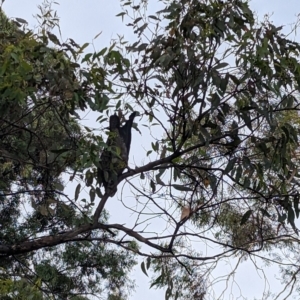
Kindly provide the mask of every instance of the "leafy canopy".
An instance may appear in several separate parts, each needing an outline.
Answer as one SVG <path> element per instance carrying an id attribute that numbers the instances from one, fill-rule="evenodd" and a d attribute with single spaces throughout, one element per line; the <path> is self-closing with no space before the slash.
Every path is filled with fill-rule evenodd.
<path id="1" fill-rule="evenodd" d="M 282 276 L 280 290 L 262 291 L 258 298 L 298 295 L 299 287 L 298 279 L 299 241 L 296 220 L 299 216 L 299 166 L 298 159 L 300 67 L 298 60 L 300 45 L 284 34 L 284 27 L 278 27 L 268 20 L 257 24 L 247 1 L 237 0 L 222 1 L 208 0 L 160 1 L 161 10 L 149 15 L 146 2 L 123 1 L 123 10 L 118 16 L 128 20 L 137 40 L 130 43 L 121 37 L 118 43 L 94 53 L 84 53 L 87 44 L 79 46 L 72 40 L 64 43 L 43 25 L 40 34 L 14 32 L 15 42 L 8 41 L 2 45 L 1 101 L 8 110 L 1 110 L 0 128 L 4 133 L 0 149 L 4 176 L 1 180 L 3 204 L 1 215 L 9 211 L 0 247 L 0 254 L 5 257 L 6 268 L 20 268 L 20 261 L 34 271 L 34 282 L 40 298 L 50 293 L 61 297 L 82 295 L 86 293 L 101 295 L 104 285 L 108 287 L 107 299 L 125 299 L 124 287 L 131 287 L 127 274 L 140 256 L 142 260 L 140 269 L 147 275 L 153 274 L 150 287 L 165 288 L 165 299 L 226 299 L 234 290 L 238 265 L 247 260 L 268 279 L 261 267 L 264 263 L 276 265 Z M 138 111 L 140 116 L 134 131 L 128 170 L 117 179 L 118 194 L 112 199 L 100 189 L 97 172 L 101 150 L 111 151 L 105 143 L 105 130 L 99 133 L 91 128 L 80 126 L 80 110 L 91 109 L 97 113 L 97 122 L 106 124 L 107 116 L 117 112 L 122 121 L 129 111 Z M 73 182 L 79 181 L 73 195 L 65 195 L 63 176 L 69 173 Z M 115 201 L 110 213 L 119 216 L 130 216 L 129 221 L 110 223 L 106 209 L 110 201 Z M 219 277 L 219 271 L 226 262 L 236 262 L 234 271 Z M 3 272 L 3 286 L 12 293 L 13 279 L 7 272 Z M 32 204 L 30 213 L 20 213 L 25 202 Z M 47 252 L 42 259 L 38 254 Z"/>

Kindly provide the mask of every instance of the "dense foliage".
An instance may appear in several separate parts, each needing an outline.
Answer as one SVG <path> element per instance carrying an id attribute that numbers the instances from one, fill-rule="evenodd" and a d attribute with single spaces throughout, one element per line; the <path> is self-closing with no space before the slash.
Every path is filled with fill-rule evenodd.
<path id="1" fill-rule="evenodd" d="M 93 68 L 93 77 L 85 71 L 78 69 L 77 57 L 82 53 L 83 49 L 70 43 L 60 44 L 51 33 L 43 29 L 37 34 L 26 29 L 22 30 L 16 26 L 26 22 L 18 18 L 15 25 L 2 14 L 1 23 L 7 25 L 1 33 L 0 48 L 1 73 L 0 88 L 1 92 L 0 105 L 0 159 L 1 163 L 0 168 L 0 213 L 1 217 L 0 244 L 1 252 L 0 291 L 1 299 L 45 299 L 49 298 L 62 299 L 86 299 L 87 294 L 110 295 L 122 295 L 122 288 L 130 288 L 132 284 L 126 275 L 135 263 L 132 256 L 126 251 L 117 249 L 104 241 L 108 236 L 103 230 L 90 232 L 85 230 L 81 237 L 69 233 L 91 222 L 92 216 L 91 205 L 77 205 L 74 200 L 64 193 L 65 184 L 61 174 L 68 178 L 76 171 L 84 168 L 82 159 L 92 139 L 79 125 L 78 111 L 83 110 L 88 106 L 96 107 L 100 111 L 106 108 L 108 101 L 102 93 L 106 89 L 101 68 Z M 107 221 L 107 215 L 103 213 L 101 222 Z M 92 235 L 94 242 L 87 242 Z M 56 47 L 50 46 L 50 41 L 54 42 Z M 103 143 L 100 137 L 95 142 Z"/>
<path id="2" fill-rule="evenodd" d="M 246 0 L 168 0 L 160 1 L 161 10 L 148 16 L 146 3 L 123 2 L 123 10 L 118 16 L 126 20 L 136 35 L 136 41 L 130 43 L 121 38 L 118 43 L 94 53 L 84 53 L 87 44 L 79 46 L 72 40 L 62 43 L 51 30 L 55 18 L 45 19 L 38 34 L 10 27 L 1 40 L 0 86 L 1 92 L 0 104 L 1 214 L 1 292 L 12 299 L 18 294 L 34 293 L 37 300 L 46 297 L 79 299 L 87 294 L 110 299 L 125 299 L 131 283 L 127 275 L 140 256 L 142 260 L 141 271 L 147 275 L 152 274 L 151 287 L 164 288 L 166 299 L 228 299 L 230 293 L 242 293 L 236 286 L 238 269 L 243 262 L 252 263 L 259 274 L 269 281 L 262 267 L 266 264 L 278 267 L 282 291 L 271 287 L 258 294 L 259 299 L 286 297 L 299 294 L 299 240 L 296 220 L 299 216 L 299 164 L 298 160 L 300 68 L 299 62 L 300 44 L 288 38 L 282 29 L 266 19 L 258 24 Z M 99 132 L 80 124 L 80 112 L 86 109 L 96 111 L 98 123 L 106 124 L 107 116 L 116 113 L 124 121 L 129 112 L 137 111 L 139 116 L 136 120 L 128 168 L 117 180 L 118 193 L 112 198 L 99 187 L 98 169 L 101 151 L 114 152 L 105 143 L 105 131 Z M 67 174 L 72 182 L 78 182 L 73 195 L 67 195 L 64 191 Z M 121 222 L 110 224 L 107 211 L 110 201 L 115 201 L 110 214 L 124 217 Z M 233 270 L 219 276 L 222 266 L 229 262 L 234 264 Z M 23 286 L 24 282 L 30 283 L 28 292 Z"/>

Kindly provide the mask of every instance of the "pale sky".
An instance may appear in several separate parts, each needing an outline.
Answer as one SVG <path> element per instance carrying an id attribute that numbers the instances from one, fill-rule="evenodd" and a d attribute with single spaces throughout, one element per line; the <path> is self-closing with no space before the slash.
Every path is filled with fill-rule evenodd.
<path id="1" fill-rule="evenodd" d="M 86 0 L 62 0 L 60 4 L 53 7 L 57 11 L 60 18 L 60 25 L 63 39 L 72 38 L 78 43 L 92 42 L 94 37 L 100 32 L 102 32 L 100 36 L 94 41 L 95 49 L 99 50 L 109 45 L 112 38 L 117 38 L 117 34 L 124 35 L 126 40 L 132 39 L 133 35 L 130 27 L 126 27 L 120 18 L 115 17 L 121 10 L 118 0 L 102 0 L 98 1 Z M 257 13 L 261 21 L 265 13 L 273 13 L 272 17 L 273 23 L 279 26 L 283 24 L 287 25 L 286 29 L 288 33 L 290 28 L 289 24 L 293 23 L 300 12 L 300 0 L 253 0 L 250 5 Z M 41 3 L 41 0 L 6 0 L 3 5 L 3 8 L 8 17 L 19 17 L 28 21 L 31 28 L 36 24 L 36 20 L 33 19 L 33 15 L 38 13 L 37 5 Z M 148 278 L 144 275 L 140 269 L 140 265 L 137 265 L 137 270 L 134 275 L 137 280 L 137 286 L 136 293 L 131 296 L 129 300 L 145 300 L 164 299 L 163 291 L 149 290 Z M 240 280 L 240 284 L 247 292 L 247 296 L 252 299 L 256 296 L 258 300 L 261 290 L 256 290 L 256 285 L 259 281 L 249 282 L 249 272 L 255 272 L 254 268 L 250 271 L 245 263 L 242 272 L 245 276 Z M 131 152 L 131 156 L 138 158 L 138 163 L 141 163 L 140 159 L 134 151 L 142 146 L 142 138 L 138 136 L 140 144 L 133 145 Z M 158 2 L 157 0 L 148 0 L 154 8 Z M 138 135 L 137 131 L 132 134 Z M 112 220 L 116 217 L 112 215 Z"/>

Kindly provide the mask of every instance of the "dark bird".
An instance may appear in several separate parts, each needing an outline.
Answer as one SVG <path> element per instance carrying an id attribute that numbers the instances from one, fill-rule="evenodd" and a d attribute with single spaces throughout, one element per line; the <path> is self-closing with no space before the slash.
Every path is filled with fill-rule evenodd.
<path id="1" fill-rule="evenodd" d="M 127 167 L 129 155 L 131 140 L 131 130 L 135 116 L 136 116 L 137 112 L 133 112 L 123 126 L 121 126 L 120 118 L 116 114 L 111 116 L 109 122 L 109 135 L 107 141 L 106 140 L 107 148 L 101 153 L 100 160 L 98 170 L 98 180 L 99 184 L 104 186 L 105 192 L 109 192 L 112 197 L 115 194 L 117 189 L 114 186 L 117 181 L 119 176 L 123 173 L 124 169 Z"/>

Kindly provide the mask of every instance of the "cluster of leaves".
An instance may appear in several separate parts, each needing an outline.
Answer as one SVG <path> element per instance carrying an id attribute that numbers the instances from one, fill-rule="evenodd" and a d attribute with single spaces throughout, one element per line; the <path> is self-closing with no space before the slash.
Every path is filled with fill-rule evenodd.
<path id="1" fill-rule="evenodd" d="M 136 196 L 144 206 L 152 204 L 158 209 L 145 212 L 161 218 L 163 214 L 173 231 L 160 235 L 156 239 L 162 253 L 162 261 L 176 251 L 175 258 L 188 256 L 197 260 L 200 254 L 190 254 L 192 250 L 178 245 L 191 239 L 201 244 L 209 243 L 212 248 L 220 250 L 213 258 L 226 257 L 228 252 L 246 257 L 255 256 L 259 250 L 263 253 L 293 244 L 293 251 L 299 247 L 298 231 L 295 221 L 299 214 L 299 164 L 298 160 L 300 67 L 298 60 L 300 52 L 300 44 L 287 38 L 282 31 L 283 27 L 277 27 L 267 20 L 258 25 L 247 1 L 177 0 L 166 2 L 162 10 L 153 15 L 147 15 L 142 6 L 126 1 L 123 12 L 118 15 L 123 18 L 127 15 L 131 20 L 130 24 L 139 39 L 125 48 L 137 59 L 128 79 L 123 81 L 130 95 L 137 100 L 136 104 L 149 119 L 150 126 L 159 126 L 164 131 L 163 135 L 152 142 L 152 150 L 146 154 L 155 153 L 160 157 L 137 171 L 143 171 L 141 179 L 145 181 L 145 173 L 148 172 L 149 187 L 136 188 Z M 188 209 L 188 213 L 180 223 L 170 211 L 170 207 Z M 160 276 L 154 282 L 158 286 L 163 283 L 162 274 L 165 270 L 162 266 Z M 298 272 L 292 263 L 287 265 L 291 275 Z M 127 7 L 132 6 L 133 16 L 129 15 Z M 158 200 L 164 194 L 165 204 Z M 189 229 L 185 227 L 188 221 L 192 224 Z M 161 29 L 162 20 L 168 24 Z"/>
<path id="2" fill-rule="evenodd" d="M 113 242 L 114 233 L 107 234 L 102 230 L 94 231 L 86 230 L 82 234 L 76 235 L 74 241 L 68 236 L 63 237 L 58 235 L 91 223 L 91 207 L 78 205 L 64 193 L 64 181 L 69 173 L 73 174 L 84 169 L 87 164 L 91 165 L 90 158 L 82 159 L 91 149 L 99 154 L 103 142 L 101 137 L 92 138 L 80 125 L 78 112 L 89 108 L 101 112 L 108 107 L 109 82 L 106 78 L 106 70 L 97 64 L 104 53 L 95 53 L 93 58 L 86 56 L 80 61 L 90 66 L 85 69 L 79 67 L 78 61 L 88 44 L 81 47 L 72 40 L 61 44 L 59 38 L 47 30 L 46 19 L 39 33 L 34 33 L 26 28 L 26 21 L 22 19 L 10 20 L 1 11 L 0 68 L 0 214 L 0 246 L 1 250 L 0 293 L 1 299 L 67 299 L 87 299 L 87 295 L 92 294 L 104 296 L 122 295 L 124 287 L 131 288 L 132 286 L 127 274 L 134 265 L 133 255 L 122 249 L 117 249 L 104 241 L 110 236 Z M 107 222 L 107 214 L 102 214 L 101 219 L 103 223 Z M 113 60 L 109 64 L 118 71 Z M 58 239 L 53 243 L 55 235 Z"/>
<path id="3" fill-rule="evenodd" d="M 40 34 L 12 29 L 1 41 L 0 151 L 1 214 L 3 218 L 0 249 L 6 272 L 2 272 L 0 292 L 18 293 L 24 280 L 31 283 L 32 294 L 38 293 L 37 300 L 46 294 L 64 298 L 88 293 L 101 294 L 105 285 L 109 286 L 108 299 L 124 299 L 123 287 L 129 284 L 127 274 L 135 262 L 133 255 L 148 256 L 140 266 L 145 274 L 151 269 L 155 274 L 150 287 L 166 287 L 166 299 L 195 299 L 216 298 L 212 288 L 217 267 L 232 256 L 240 261 L 246 258 L 268 260 L 273 253 L 275 258 L 272 262 L 280 266 L 286 286 L 282 290 L 290 294 L 300 286 L 297 280 L 300 242 L 295 220 L 299 215 L 299 165 L 298 161 L 300 66 L 297 60 L 300 53 L 300 44 L 287 38 L 281 29 L 266 20 L 258 25 L 246 0 L 185 0 L 160 1 L 163 7 L 155 14 L 147 15 L 147 4 L 144 0 L 137 6 L 130 0 L 123 3 L 124 10 L 118 16 L 132 18 L 129 24 L 138 40 L 131 44 L 121 39 L 120 48 L 127 51 L 134 64 L 113 47 L 82 55 L 88 43 L 80 47 L 73 40 L 63 43 L 43 25 Z M 138 111 L 145 126 L 142 132 L 151 148 L 145 150 L 142 166 L 130 169 L 119 177 L 116 183 L 129 182 L 135 203 L 135 209 L 119 201 L 118 213 L 129 212 L 137 218 L 135 224 L 108 224 L 105 209 L 109 193 L 101 194 L 97 172 L 100 149 L 108 149 L 101 136 L 95 135 L 88 127 L 83 131 L 79 125 L 79 111 L 88 108 L 101 114 L 97 121 L 104 122 L 108 113 L 121 108 Z M 73 201 L 63 193 L 62 174 L 69 171 L 78 183 Z M 81 199 L 82 207 L 78 202 L 83 184 L 89 189 L 89 199 Z M 290 262 L 281 253 L 283 248 L 294 254 Z M 235 271 L 222 278 L 227 287 Z M 32 206 L 27 214 L 22 213 L 21 207 L 27 203 Z M 142 251 L 139 245 L 147 245 L 151 251 Z M 101 199 L 95 208 L 95 197 Z M 78 62 L 87 66 L 82 69 Z"/>

